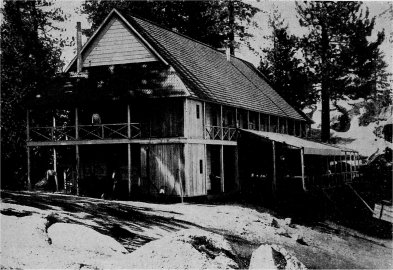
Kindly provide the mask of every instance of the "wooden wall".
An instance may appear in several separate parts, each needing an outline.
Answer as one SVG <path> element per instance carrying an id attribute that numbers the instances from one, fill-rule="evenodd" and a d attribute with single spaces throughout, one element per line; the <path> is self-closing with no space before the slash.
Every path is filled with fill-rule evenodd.
<path id="1" fill-rule="evenodd" d="M 188 138 L 198 138 L 202 139 L 203 137 L 203 103 L 198 101 L 186 99 L 185 102 L 185 110 L 186 120 L 185 129 L 187 129 L 185 133 Z"/>
<path id="2" fill-rule="evenodd" d="M 121 64 L 134 63 L 157 61 L 156 57 L 150 52 L 136 36 L 136 35 L 129 30 L 119 19 L 113 18 L 101 31 L 93 42 L 84 54 L 83 57 L 83 67 Z"/>
<path id="3" fill-rule="evenodd" d="M 207 194 L 206 179 L 206 170 L 205 145 L 201 144 L 185 144 L 185 178 L 185 196 L 201 196 Z"/>
<path id="4" fill-rule="evenodd" d="M 162 187 L 165 187 L 166 195 L 174 195 L 181 196 L 182 194 L 181 189 L 182 185 L 184 190 L 185 175 L 184 172 L 184 144 L 153 144 L 151 145 L 141 145 L 141 189 L 150 194 L 157 195 L 159 191 Z"/>

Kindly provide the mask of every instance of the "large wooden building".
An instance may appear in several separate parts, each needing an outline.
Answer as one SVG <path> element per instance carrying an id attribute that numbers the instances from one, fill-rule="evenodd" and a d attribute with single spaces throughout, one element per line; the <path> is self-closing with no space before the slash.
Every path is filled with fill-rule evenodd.
<path id="1" fill-rule="evenodd" d="M 31 104 L 27 114 L 28 185 L 32 186 L 47 168 L 37 169 L 32 151 L 47 151 L 52 155 L 47 164 L 57 172 L 58 188 L 88 195 L 116 171 L 121 189 L 131 196 L 163 193 L 170 196 L 191 197 L 256 188 L 251 181 L 265 181 L 269 187 L 277 188 L 279 178 L 300 179 L 300 184 L 305 189 L 307 180 L 323 174 L 334 166 L 334 172 L 344 173 L 346 179 L 352 179 L 356 171 L 355 152 L 304 140 L 309 126 L 308 119 L 288 104 L 269 84 L 264 76 L 250 63 L 177 33 L 163 28 L 145 20 L 113 10 L 81 49 L 66 70 L 64 76 L 36 97 Z M 307 159 L 314 160 L 317 155 L 320 160 L 319 172 L 312 172 L 311 166 L 307 166 Z M 353 162 L 349 169 L 339 163 L 347 159 Z M 279 162 L 291 159 L 290 166 L 284 166 Z M 284 173 L 286 167 L 291 167 L 292 172 Z M 323 165 L 325 172 L 321 173 Z"/>

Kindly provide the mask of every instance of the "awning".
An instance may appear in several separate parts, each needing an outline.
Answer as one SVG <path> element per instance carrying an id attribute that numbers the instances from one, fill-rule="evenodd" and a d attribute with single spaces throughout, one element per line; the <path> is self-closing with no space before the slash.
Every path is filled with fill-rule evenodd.
<path id="1" fill-rule="evenodd" d="M 271 132 L 260 131 L 241 129 L 241 131 L 255 135 L 268 140 L 273 141 L 291 146 L 295 148 L 304 149 L 304 154 L 309 155 L 323 155 L 336 156 L 345 155 L 346 152 L 357 152 L 349 149 L 341 149 L 335 146 L 327 144 L 311 141 L 301 138 L 286 134 L 275 133 Z"/>

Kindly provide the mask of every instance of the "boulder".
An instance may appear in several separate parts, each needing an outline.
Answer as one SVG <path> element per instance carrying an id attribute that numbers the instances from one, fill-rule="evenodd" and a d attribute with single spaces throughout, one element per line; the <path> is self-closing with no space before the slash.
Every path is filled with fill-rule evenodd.
<path id="1" fill-rule="evenodd" d="M 291 254 L 284 248 L 277 245 L 262 245 L 253 252 L 250 263 L 249 269 L 278 269 L 299 270 L 303 270 L 307 269 L 295 256 Z"/>
<path id="2" fill-rule="evenodd" d="M 78 251 L 89 252 L 101 255 L 105 255 L 110 256 L 118 254 L 124 254 L 128 252 L 121 244 L 114 239 L 108 236 L 102 234 L 88 227 L 81 225 L 76 224 L 60 223 L 55 223 L 47 229 L 48 235 L 51 240 L 52 246 L 62 249 L 70 251 Z"/>
<path id="3" fill-rule="evenodd" d="M 139 248 L 135 251 L 118 259 L 115 263 L 103 265 L 103 268 L 109 268 L 146 269 L 217 269 L 238 269 L 239 265 L 233 260 L 235 256 L 230 245 L 223 236 L 198 229 L 186 229 L 154 241 L 150 242 Z"/>

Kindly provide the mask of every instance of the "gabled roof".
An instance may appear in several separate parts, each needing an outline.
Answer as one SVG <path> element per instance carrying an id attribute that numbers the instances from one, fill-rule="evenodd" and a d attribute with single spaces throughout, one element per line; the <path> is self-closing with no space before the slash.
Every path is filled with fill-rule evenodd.
<path id="1" fill-rule="evenodd" d="M 133 31 L 137 33 L 143 42 L 151 49 L 153 54 L 173 67 L 179 76 L 191 91 L 190 95 L 204 100 L 264 113 L 284 117 L 300 120 L 307 120 L 293 108 L 269 85 L 264 77 L 257 70 L 252 64 L 238 58 L 232 56 L 231 61 L 227 61 L 225 54 L 207 45 L 175 32 L 168 30 L 148 21 L 129 15 L 123 14 L 116 10 L 113 10 L 82 49 L 82 54 L 89 45 L 96 35 L 111 16 L 117 16 L 123 20 Z M 75 58 L 66 70 L 68 71 L 75 66 Z"/>

